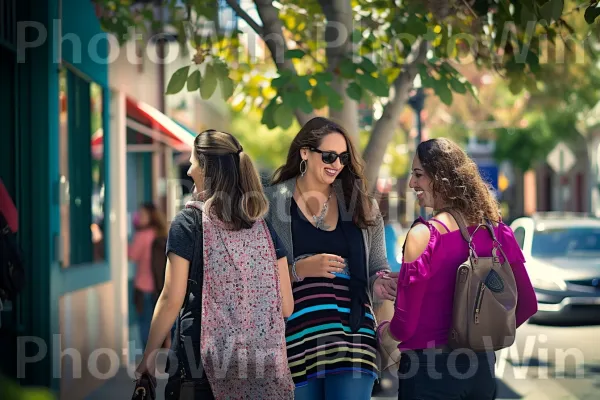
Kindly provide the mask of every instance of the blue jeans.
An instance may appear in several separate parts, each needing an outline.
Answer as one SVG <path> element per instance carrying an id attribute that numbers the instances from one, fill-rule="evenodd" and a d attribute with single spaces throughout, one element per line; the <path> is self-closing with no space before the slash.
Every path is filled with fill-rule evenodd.
<path id="1" fill-rule="evenodd" d="M 140 335 L 142 344 L 142 350 L 146 349 L 150 328 L 155 306 L 155 295 L 152 293 L 143 293 L 143 308 L 142 312 L 138 314 Z"/>
<path id="2" fill-rule="evenodd" d="M 309 380 L 305 386 L 295 388 L 295 400 L 370 400 L 371 398 L 375 377 L 366 373 L 362 373 L 346 372 L 348 373 L 331 374 Z"/>

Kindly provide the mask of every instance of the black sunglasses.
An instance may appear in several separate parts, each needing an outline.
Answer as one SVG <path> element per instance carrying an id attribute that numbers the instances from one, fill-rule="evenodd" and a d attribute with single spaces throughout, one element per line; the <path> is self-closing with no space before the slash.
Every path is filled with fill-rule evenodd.
<path id="1" fill-rule="evenodd" d="M 328 151 L 324 151 L 310 146 L 309 150 L 313 152 L 320 153 L 322 157 L 322 161 L 326 164 L 331 164 L 335 162 L 339 158 L 341 164 L 345 166 L 349 164 L 350 160 L 350 156 L 348 152 L 344 152 L 338 155 L 336 152 Z"/>

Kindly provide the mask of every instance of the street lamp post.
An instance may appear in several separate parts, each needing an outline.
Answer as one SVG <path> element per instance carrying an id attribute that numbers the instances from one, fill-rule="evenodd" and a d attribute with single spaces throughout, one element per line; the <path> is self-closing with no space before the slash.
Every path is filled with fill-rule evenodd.
<path id="1" fill-rule="evenodd" d="M 415 112 L 415 121 L 417 133 L 415 143 L 415 156 L 418 145 L 422 142 L 422 111 L 424 107 L 425 95 L 423 88 L 419 87 L 414 95 L 409 98 L 408 103 Z M 420 214 L 423 218 L 426 215 L 424 207 L 420 207 Z"/>

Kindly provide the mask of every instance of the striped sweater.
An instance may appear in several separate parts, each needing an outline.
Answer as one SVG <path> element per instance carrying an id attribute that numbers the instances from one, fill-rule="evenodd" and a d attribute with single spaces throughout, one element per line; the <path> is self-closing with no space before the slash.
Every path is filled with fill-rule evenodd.
<path id="1" fill-rule="evenodd" d="M 288 360 L 293 379 L 297 387 L 306 384 L 307 380 L 327 374 L 352 371 L 367 373 L 377 377 L 376 354 L 375 323 L 371 307 L 367 306 L 366 318 L 358 332 L 352 334 L 348 321 L 350 302 L 347 276 L 339 275 L 335 279 L 321 278 L 308 278 L 293 285 L 295 304 L 295 310 L 288 320 L 286 330 L 286 336 Z"/>

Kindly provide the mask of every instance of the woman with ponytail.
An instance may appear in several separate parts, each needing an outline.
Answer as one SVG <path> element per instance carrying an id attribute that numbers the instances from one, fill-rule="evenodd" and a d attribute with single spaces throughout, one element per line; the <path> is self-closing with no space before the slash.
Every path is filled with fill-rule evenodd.
<path id="1" fill-rule="evenodd" d="M 294 306 L 285 250 L 276 234 L 263 218 L 268 210 L 268 202 L 264 194 L 259 176 L 252 162 L 236 138 L 227 133 L 209 130 L 198 135 L 195 140 L 188 173 L 195 185 L 194 199 L 176 216 L 171 225 L 166 246 L 167 262 L 164 286 L 156 307 L 144 356 L 136 372 L 139 377 L 136 390 L 142 387 L 147 391 L 154 392 L 155 354 L 177 318 L 177 327 L 167 366 L 169 377 L 165 392 L 165 399 L 293 399 L 294 387 L 286 357 L 285 318 L 292 314 Z"/>

